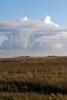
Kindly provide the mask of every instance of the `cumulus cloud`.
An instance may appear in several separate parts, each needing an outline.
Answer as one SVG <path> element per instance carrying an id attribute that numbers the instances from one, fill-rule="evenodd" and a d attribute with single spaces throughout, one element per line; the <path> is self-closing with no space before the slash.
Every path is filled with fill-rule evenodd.
<path id="1" fill-rule="evenodd" d="M 20 19 L 16 19 L 11 21 L 0 21 L 0 42 L 1 40 L 0 47 L 0 53 L 1 57 L 8 57 L 24 55 L 26 56 L 27 55 L 34 56 L 38 56 L 55 55 L 65 55 L 67 54 L 66 50 L 67 50 L 66 46 L 67 40 L 67 28 L 64 28 L 58 25 L 51 21 L 51 17 L 49 16 L 45 16 L 43 20 L 44 21 L 39 20 L 41 21 L 31 20 L 26 17 Z"/>
<path id="2" fill-rule="evenodd" d="M 27 16 L 23 17 L 25 18 L 18 19 L 14 19 L 14 21 L 28 21 L 29 20 Z"/>
<path id="3" fill-rule="evenodd" d="M 50 16 L 46 16 L 44 19 L 44 23 L 51 24 L 52 24 L 51 17 Z"/>
<path id="4" fill-rule="evenodd" d="M 60 26 L 56 24 L 51 21 L 51 17 L 49 16 L 45 16 L 43 20 L 44 22 L 44 23 L 48 24 L 52 25 L 50 24 L 57 26 L 55 27 L 59 27 Z"/>

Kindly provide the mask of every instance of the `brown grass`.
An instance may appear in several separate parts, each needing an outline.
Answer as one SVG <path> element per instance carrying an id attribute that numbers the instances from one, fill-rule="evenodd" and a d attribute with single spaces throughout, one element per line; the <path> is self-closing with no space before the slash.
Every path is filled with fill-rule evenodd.
<path id="1" fill-rule="evenodd" d="M 16 94 L 11 93 L 9 94 L 10 93 L 5 94 L 7 93 L 3 94 L 5 93 L 0 93 L 0 100 L 67 100 L 67 95 L 58 94 L 56 95 L 52 93 L 53 94 L 47 95 L 45 95 L 41 94 L 43 95 L 37 94 L 34 93 L 34 94 L 27 93 L 29 94 L 26 93 L 24 94 L 18 94 L 20 93 Z"/>
<path id="2" fill-rule="evenodd" d="M 52 94 L 50 93 L 56 94 L 60 93 L 64 95 L 67 95 L 67 57 L 49 57 L 35 58 L 31 57 L 25 58 L 27 57 L 23 58 L 25 57 L 21 58 L 13 58 L 7 59 L 9 58 L 1 59 L 0 60 L 0 92 L 11 93 L 13 92 L 14 93 L 35 93 L 43 95 L 46 94 Z M 56 99 L 59 100 L 63 100 L 65 99 Z M 53 99 L 49 99 L 47 100 L 51 100 Z M 38 100 L 40 100 L 39 98 Z M 45 100 L 44 98 L 43 100 Z M 67 100 L 66 98 L 65 100 L 66 100 Z"/>

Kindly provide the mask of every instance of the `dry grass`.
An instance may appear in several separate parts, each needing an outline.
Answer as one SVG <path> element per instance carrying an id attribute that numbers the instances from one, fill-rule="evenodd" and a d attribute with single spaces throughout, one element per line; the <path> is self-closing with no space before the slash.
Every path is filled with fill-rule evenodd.
<path id="1" fill-rule="evenodd" d="M 8 58 L 2 59 L 0 59 L 0 92 L 19 93 L 23 93 L 21 92 L 27 93 L 25 92 L 30 93 L 32 93 L 33 96 L 35 94 L 33 93 L 40 94 L 46 97 L 49 94 L 53 93 L 54 94 L 59 94 L 57 93 L 63 94 L 61 95 L 59 95 L 60 98 L 60 96 L 64 99 L 36 99 L 38 100 L 67 100 L 67 95 L 66 97 L 67 93 L 67 57 L 51 57 L 39 58 L 35 58 L 27 57 L 29 58 L 24 57 L 26 58 L 14 58 L 6 59 Z M 19 100 L 35 100 L 33 99 L 29 99 L 29 96 L 28 99 L 18 99 Z M 57 98 L 57 95 L 53 96 Z M 51 96 L 48 96 L 48 98 L 51 98 Z M 11 99 L 5 99 L 8 100 L 13 100 Z M 43 95 L 46 94 L 47 94 L 47 95 Z M 61 96 L 64 95 L 65 95 L 65 96 Z M 17 100 L 17 99 L 13 99 L 16 100 Z M 63 98 L 65 97 L 65 99 Z M 4 98 L 3 100 L 5 100 Z"/>
<path id="2" fill-rule="evenodd" d="M 4 94 L 5 93 L 0 93 L 0 100 L 67 100 L 67 95 L 58 94 L 56 95 L 52 93 L 53 94 L 47 95 L 34 94 L 36 93 L 32 94 L 29 94 L 31 93 L 27 94 L 28 93 L 22 94 L 17 93 L 19 94 L 12 94 L 14 93 L 8 94 L 10 93 Z"/>

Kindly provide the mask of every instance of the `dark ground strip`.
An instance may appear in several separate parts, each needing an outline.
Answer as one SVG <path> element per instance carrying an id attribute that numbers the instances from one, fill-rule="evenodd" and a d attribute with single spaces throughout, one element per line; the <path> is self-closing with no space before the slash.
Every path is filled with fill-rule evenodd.
<path id="1" fill-rule="evenodd" d="M 57 94 L 58 93 L 67 94 L 67 88 L 62 88 L 62 89 L 56 86 L 52 86 L 48 85 L 50 86 L 45 85 L 41 86 L 41 85 L 28 82 L 25 83 L 21 82 L 0 82 L 0 92 L 5 92 L 6 93 L 7 92 L 12 93 L 10 92 L 17 93 L 25 93 L 25 92 L 29 93 L 33 93 L 44 94 L 48 94 L 52 93 Z"/>

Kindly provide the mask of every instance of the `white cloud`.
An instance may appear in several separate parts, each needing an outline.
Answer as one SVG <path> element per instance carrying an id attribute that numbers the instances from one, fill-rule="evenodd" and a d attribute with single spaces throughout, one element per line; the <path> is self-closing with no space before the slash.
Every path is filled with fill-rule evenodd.
<path id="1" fill-rule="evenodd" d="M 18 19 L 14 19 L 14 21 L 29 21 L 28 17 L 26 15 L 24 18 Z"/>
<path id="2" fill-rule="evenodd" d="M 61 48 L 62 50 L 63 44 L 61 43 L 57 43 L 59 44 L 54 45 L 54 47 L 60 49 Z"/>
<path id="3" fill-rule="evenodd" d="M 6 55 L 11 56 L 25 55 L 38 56 L 43 56 L 52 54 L 58 55 L 56 54 L 62 55 L 67 54 L 66 50 L 67 50 L 66 46 L 65 48 L 67 41 L 67 28 L 63 28 L 56 24 L 52 22 L 50 16 L 46 16 L 43 21 L 39 21 L 31 20 L 26 17 L 19 19 L 18 19 L 11 21 L 0 21 L 0 37 L 2 34 L 5 38 L 2 41 L 0 45 L 0 53 L 1 57 L 8 56 Z"/>
<path id="4" fill-rule="evenodd" d="M 51 17 L 49 16 L 45 16 L 43 20 L 45 22 L 43 23 L 55 25 L 57 27 L 58 27 L 60 26 L 56 24 L 51 21 Z"/>
<path id="5" fill-rule="evenodd" d="M 52 24 L 51 17 L 49 16 L 45 16 L 44 21 L 44 23 L 48 24 Z"/>

